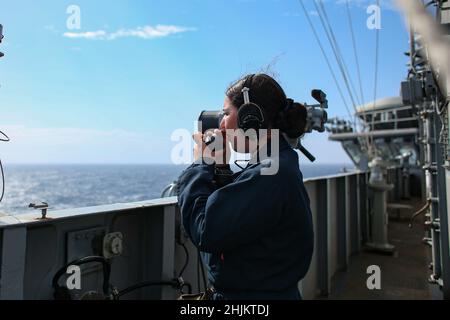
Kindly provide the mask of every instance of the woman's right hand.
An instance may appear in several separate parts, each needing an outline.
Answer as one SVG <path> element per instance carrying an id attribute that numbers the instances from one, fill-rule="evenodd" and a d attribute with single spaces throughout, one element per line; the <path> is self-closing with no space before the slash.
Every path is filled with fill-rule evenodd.
<path id="1" fill-rule="evenodd" d="M 231 149 L 226 134 L 226 130 L 222 129 L 224 130 L 215 129 L 213 134 L 216 136 L 215 143 L 215 151 L 213 152 L 213 156 L 215 160 L 215 163 L 217 167 L 226 166 L 228 166 L 230 161 L 231 155 Z"/>
<path id="2" fill-rule="evenodd" d="M 193 135 L 193 138 L 195 142 L 194 151 L 194 161 L 197 162 L 201 159 L 213 159 L 214 163 L 218 166 L 228 166 L 231 155 L 231 149 L 228 142 L 226 138 L 226 134 L 225 130 L 222 131 L 216 128 L 213 133 L 210 131 L 205 134 L 198 132 Z M 215 140 L 208 146 L 204 143 L 205 135 L 208 136 L 215 135 Z"/>

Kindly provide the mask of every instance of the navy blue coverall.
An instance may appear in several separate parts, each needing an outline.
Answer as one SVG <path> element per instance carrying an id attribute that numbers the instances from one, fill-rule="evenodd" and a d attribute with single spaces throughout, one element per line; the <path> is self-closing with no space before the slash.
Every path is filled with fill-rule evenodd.
<path id="1" fill-rule="evenodd" d="M 193 164 L 181 174 L 178 184 L 178 200 L 181 210 L 183 225 L 191 240 L 200 250 L 208 270 L 208 281 L 226 299 L 301 299 L 297 286 L 308 270 L 311 260 L 314 241 L 312 221 L 309 199 L 303 183 L 303 177 L 299 167 L 298 155 L 290 146 L 285 139 L 280 137 L 279 172 L 274 175 L 260 175 L 260 169 L 267 163 L 267 159 L 251 165 L 234 176 L 234 181 L 220 188 L 213 183 L 214 175 L 214 165 Z"/>

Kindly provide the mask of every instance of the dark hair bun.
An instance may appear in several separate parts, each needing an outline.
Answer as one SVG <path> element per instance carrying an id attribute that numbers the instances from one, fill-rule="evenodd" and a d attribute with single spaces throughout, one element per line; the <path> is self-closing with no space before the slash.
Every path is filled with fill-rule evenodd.
<path id="1" fill-rule="evenodd" d="M 291 105 L 280 114 L 279 122 L 278 126 L 282 132 L 283 132 L 290 138 L 294 139 L 302 136 L 305 132 L 306 126 L 307 112 L 306 107 L 302 104 L 295 102 L 294 101 Z"/>

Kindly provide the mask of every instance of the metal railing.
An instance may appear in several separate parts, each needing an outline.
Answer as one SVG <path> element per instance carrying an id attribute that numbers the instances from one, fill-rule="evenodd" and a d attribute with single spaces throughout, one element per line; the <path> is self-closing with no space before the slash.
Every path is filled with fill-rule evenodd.
<path id="1" fill-rule="evenodd" d="M 182 277 L 191 284 L 193 292 L 203 288 L 198 278 L 197 265 L 198 254 L 191 242 L 185 237 L 180 226 L 180 217 L 176 197 L 141 202 L 48 212 L 47 219 L 42 219 L 38 212 L 10 217 L 0 217 L 0 252 L 1 256 L 0 299 L 53 299 L 51 277 L 62 266 L 74 259 L 89 255 L 102 255 L 101 249 L 92 247 L 93 239 L 88 238 L 89 234 L 102 236 L 116 232 L 123 233 L 123 252 L 119 256 L 112 258 L 111 283 L 120 289 L 144 281 L 168 281 L 178 276 L 186 261 L 186 253 L 180 242 L 188 248 L 189 260 Z M 309 271 L 299 286 L 305 299 L 311 299 L 330 294 L 332 277 L 339 271 L 347 268 L 350 256 L 359 252 L 363 243 L 369 239 L 369 207 L 367 183 L 369 174 L 365 172 L 354 172 L 305 180 L 305 186 L 310 198 L 313 217 L 315 237 L 315 249 Z M 141 299 L 175 299 L 177 294 L 176 289 L 161 286 L 143 289 L 129 294 L 126 298 Z M 95 288 L 102 277 L 100 268 L 83 273 L 83 284 L 88 288 Z M 393 183 L 397 173 L 391 173 Z"/>

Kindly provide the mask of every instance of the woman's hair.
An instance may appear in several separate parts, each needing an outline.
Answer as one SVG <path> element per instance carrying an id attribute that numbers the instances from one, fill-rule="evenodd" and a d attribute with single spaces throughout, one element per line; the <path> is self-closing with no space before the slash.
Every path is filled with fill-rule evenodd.
<path id="1" fill-rule="evenodd" d="M 264 114 L 264 119 L 263 128 L 278 129 L 286 134 L 290 138 L 297 138 L 301 136 L 305 133 L 307 111 L 304 105 L 293 101 L 287 98 L 285 93 L 277 81 L 265 73 L 247 75 L 230 85 L 225 94 L 230 100 L 233 106 L 237 108 L 244 104 L 244 99 L 242 91 L 244 86 L 249 88 L 249 94 L 250 102 L 254 103 L 260 106 Z"/>

